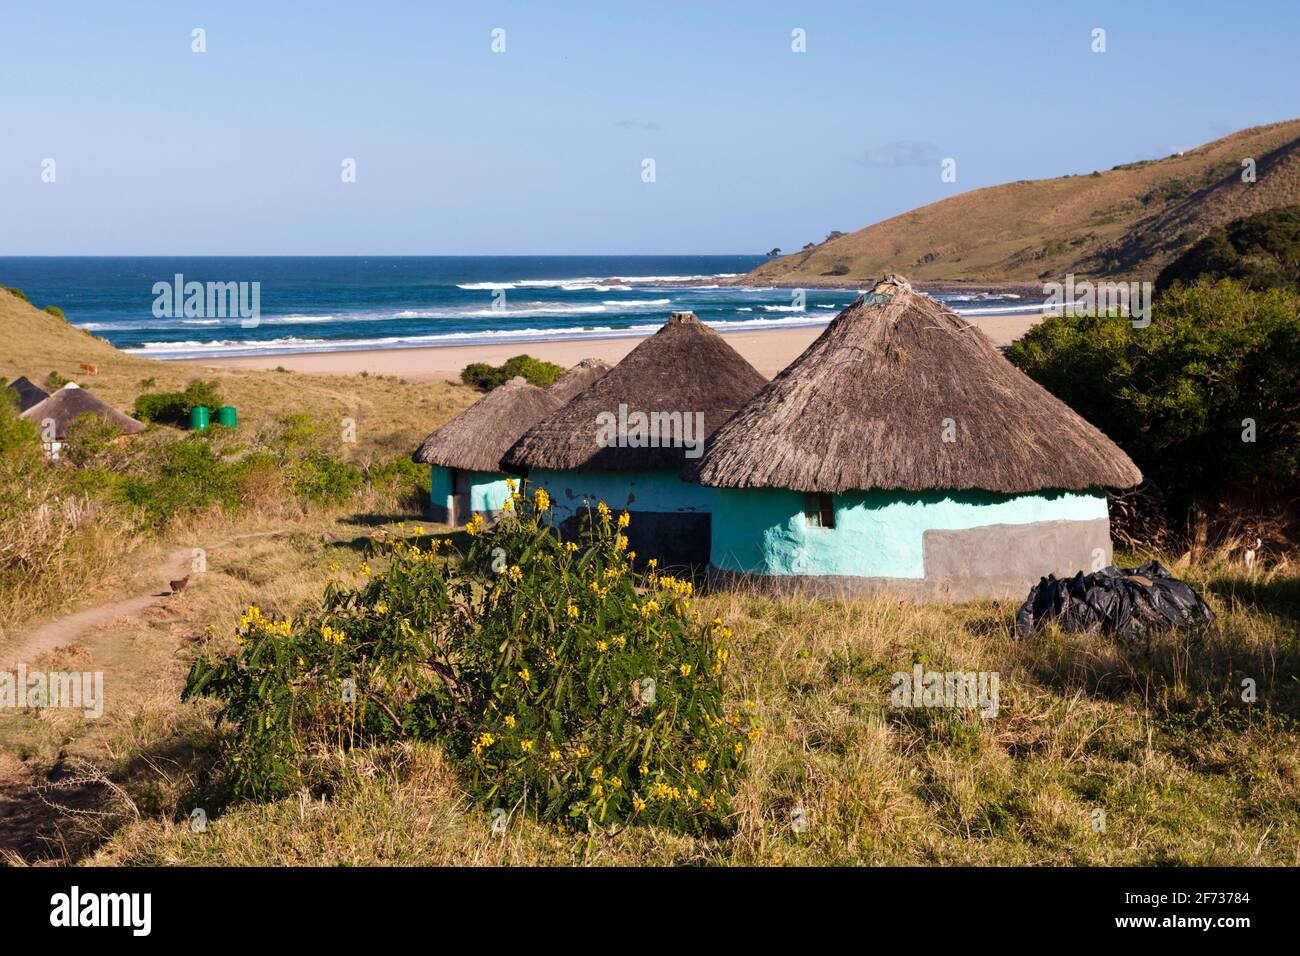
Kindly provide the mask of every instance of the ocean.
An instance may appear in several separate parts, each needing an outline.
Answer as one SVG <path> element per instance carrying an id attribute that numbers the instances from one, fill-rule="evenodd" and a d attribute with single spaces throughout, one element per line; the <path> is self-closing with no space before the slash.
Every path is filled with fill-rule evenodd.
<path id="1" fill-rule="evenodd" d="M 808 289 L 800 303 L 792 290 L 725 285 L 721 281 L 748 272 L 765 259 L 760 255 L 721 256 L 243 257 L 0 257 L 0 285 L 19 287 L 37 306 L 57 305 L 69 321 L 132 353 L 170 359 L 492 343 L 513 343 L 645 335 L 657 329 L 672 311 L 690 310 L 720 332 L 823 325 L 855 298 L 858 290 Z M 185 310 L 178 294 L 174 307 L 161 301 L 156 284 L 175 287 L 178 275 L 183 283 L 244 283 L 257 293 L 257 322 L 208 311 Z M 936 296 L 960 313 L 974 315 L 1040 311 L 1040 302 L 1020 302 L 1016 296 L 973 290 Z"/>

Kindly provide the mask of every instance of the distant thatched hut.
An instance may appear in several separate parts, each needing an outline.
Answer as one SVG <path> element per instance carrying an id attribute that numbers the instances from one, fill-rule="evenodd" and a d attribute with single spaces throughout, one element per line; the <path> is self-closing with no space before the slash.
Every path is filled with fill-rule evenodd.
<path id="1" fill-rule="evenodd" d="M 1021 596 L 1041 575 L 1090 569 L 1112 558 L 1105 486 L 1130 487 L 1142 479 L 1138 468 L 1107 437 L 1006 361 L 982 333 L 929 297 L 914 293 L 905 280 L 891 276 L 840 314 L 817 340 L 715 435 L 705 456 L 689 470 L 690 476 L 715 489 L 712 568 L 828 591 L 892 589 L 924 598 L 962 600 L 980 596 Z"/>
<path id="2" fill-rule="evenodd" d="M 49 393 L 37 386 L 24 376 L 22 376 L 7 385 L 16 395 L 19 413 L 24 412 L 49 397 Z"/>
<path id="3" fill-rule="evenodd" d="M 610 366 L 604 361 L 594 358 L 585 358 L 564 372 L 546 390 L 562 404 L 567 402 L 591 386 L 598 379 L 602 377 L 610 370 Z"/>
<path id="4" fill-rule="evenodd" d="M 38 425 L 43 446 L 50 457 L 57 459 L 67 440 L 71 425 L 84 415 L 94 415 L 104 420 L 125 435 L 135 434 L 145 430 L 146 425 L 116 410 L 88 391 L 73 383 L 68 383 L 53 394 L 25 410 L 20 416 Z"/>
<path id="5" fill-rule="evenodd" d="M 604 500 L 611 509 L 631 511 L 630 543 L 642 558 L 657 557 L 664 566 L 707 563 L 713 490 L 681 481 L 681 468 L 702 453 L 707 437 L 761 388 L 766 379 L 692 313 L 673 313 L 669 321 L 590 387 L 529 429 L 501 460 L 507 470 L 527 474 L 531 485 L 548 490 L 563 528 L 570 532 L 586 508 Z"/>
<path id="6" fill-rule="evenodd" d="M 530 384 L 522 377 L 515 377 L 496 388 L 428 436 L 413 456 L 413 461 L 431 464 L 431 490 L 429 518 L 452 525 L 464 524 L 476 513 L 490 518 L 498 514 L 510 492 L 499 464 L 501 457 L 523 432 L 545 415 L 559 407 L 560 401 L 548 391 Z"/>

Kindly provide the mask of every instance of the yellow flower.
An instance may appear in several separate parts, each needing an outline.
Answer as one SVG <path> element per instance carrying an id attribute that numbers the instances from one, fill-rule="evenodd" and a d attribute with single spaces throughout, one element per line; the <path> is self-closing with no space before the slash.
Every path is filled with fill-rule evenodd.
<path id="1" fill-rule="evenodd" d="M 695 757 L 692 762 L 692 769 L 697 773 L 703 773 L 707 768 L 707 761 L 701 757 Z"/>
<path id="2" fill-rule="evenodd" d="M 520 748 L 523 753 L 531 753 L 534 748 L 534 742 L 531 740 L 522 740 L 520 743 Z"/>
<path id="3" fill-rule="evenodd" d="M 599 500 L 597 507 L 597 512 L 602 519 L 608 519 L 610 512 L 609 508 L 603 500 Z"/>
<path id="4" fill-rule="evenodd" d="M 737 741 L 734 745 L 733 750 L 735 757 L 739 758 L 743 754 L 744 748 L 741 742 Z"/>
<path id="5" fill-rule="evenodd" d="M 648 765 L 643 763 L 638 768 L 640 776 L 646 776 L 649 774 L 649 770 Z"/>
<path id="6" fill-rule="evenodd" d="M 753 727 L 748 732 L 748 738 L 751 742 L 755 742 L 760 738 L 762 731 L 760 727 Z"/>
<path id="7" fill-rule="evenodd" d="M 416 526 L 414 529 L 414 535 L 418 537 L 424 535 L 425 529 L 421 526 Z"/>
<path id="8" fill-rule="evenodd" d="M 603 778 L 604 772 L 603 767 L 596 767 L 591 771 L 591 775 L 593 778 L 598 780 Z"/>
<path id="9" fill-rule="evenodd" d="M 576 751 L 576 756 L 580 759 L 584 758 L 590 755 L 590 749 L 584 744 L 578 747 Z"/>
<path id="10" fill-rule="evenodd" d="M 646 804 L 644 800 L 639 797 L 633 797 L 633 803 L 634 813 L 638 813 L 645 809 Z"/>
<path id="11" fill-rule="evenodd" d="M 551 502 L 548 493 L 543 489 L 539 488 L 535 490 L 534 496 L 535 508 L 539 511 L 545 511 L 550 508 Z"/>
<path id="12" fill-rule="evenodd" d="M 549 753 L 549 758 L 554 762 L 558 762 L 562 759 L 562 755 L 560 751 L 553 748 Z"/>
<path id="13" fill-rule="evenodd" d="M 518 672 L 518 676 L 527 684 L 530 680 L 530 673 L 529 669 L 525 667 Z"/>
<path id="14" fill-rule="evenodd" d="M 570 603 L 567 608 L 567 615 L 570 619 L 575 620 L 579 617 L 579 609 L 574 604 Z"/>
<path id="15" fill-rule="evenodd" d="M 630 520 L 628 512 L 624 511 L 619 516 L 617 520 L 617 527 L 621 529 L 628 527 Z"/>
<path id="16" fill-rule="evenodd" d="M 372 570 L 368 563 L 369 562 L 361 561 L 358 566 L 358 572 L 363 575 L 368 576 L 372 574 Z"/>
<path id="17" fill-rule="evenodd" d="M 682 677 L 688 677 L 691 672 L 691 665 L 685 663 L 679 666 L 679 671 Z"/>
<path id="18" fill-rule="evenodd" d="M 375 605 L 375 609 L 378 614 L 383 615 L 387 614 L 389 610 L 387 604 L 381 601 Z"/>
<path id="19" fill-rule="evenodd" d="M 570 553 L 576 553 L 579 549 L 577 544 L 571 541 L 570 542 L 566 542 L 565 547 L 566 551 Z"/>
<path id="20" fill-rule="evenodd" d="M 481 514 L 474 514 L 471 519 L 466 525 L 466 532 L 472 536 L 475 536 L 482 532 L 485 522 Z"/>
<path id="21" fill-rule="evenodd" d="M 512 715 L 508 715 L 504 718 L 504 722 L 507 727 L 512 728 L 516 725 L 516 718 Z"/>
<path id="22" fill-rule="evenodd" d="M 598 652 L 604 652 L 607 648 L 607 643 L 603 640 L 597 640 L 595 645 Z"/>

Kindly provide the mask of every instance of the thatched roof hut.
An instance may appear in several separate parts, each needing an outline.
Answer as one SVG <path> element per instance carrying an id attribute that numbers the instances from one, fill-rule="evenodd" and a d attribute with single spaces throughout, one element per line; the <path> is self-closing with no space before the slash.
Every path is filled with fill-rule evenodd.
<path id="1" fill-rule="evenodd" d="M 963 600 L 978 597 L 1022 597 L 1041 576 L 1097 569 L 1112 557 L 1105 486 L 1130 487 L 1142 479 L 1138 468 L 1107 437 L 1011 365 L 978 329 L 892 275 L 841 313 L 812 345 L 715 434 L 705 454 L 684 473 L 715 491 L 709 565 L 724 576 L 741 575 L 750 581 L 823 593 L 893 591 L 924 599 Z"/>
<path id="2" fill-rule="evenodd" d="M 806 492 L 837 493 L 852 489 L 978 489 L 1007 493 L 1106 486 L 1131 487 L 1142 481 L 1139 469 L 1109 438 L 1005 359 L 982 332 L 931 298 L 914 292 L 906 281 L 892 275 L 844 310 L 812 344 L 715 435 L 706 454 L 690 471 L 704 485 L 735 488 L 785 488 Z"/>
<path id="3" fill-rule="evenodd" d="M 8 388 L 14 391 L 17 396 L 19 412 L 23 412 L 49 397 L 49 393 L 37 386 L 24 376 L 22 376 L 8 384 Z"/>
<path id="4" fill-rule="evenodd" d="M 594 358 L 584 358 L 563 373 L 548 387 L 547 391 L 563 403 L 567 402 L 591 386 L 597 380 L 602 377 L 610 370 L 610 366 L 602 360 Z"/>
<path id="5" fill-rule="evenodd" d="M 508 470 L 541 469 L 556 470 L 609 470 L 680 469 L 686 460 L 683 447 L 639 447 L 599 444 L 598 420 L 601 415 L 618 415 L 623 405 L 628 416 L 635 413 L 703 414 L 704 436 L 710 435 L 765 384 L 766 379 L 720 337 L 690 312 L 675 312 L 660 330 L 637 345 L 621 362 L 576 397 L 526 431 L 501 460 Z"/>
<path id="6" fill-rule="evenodd" d="M 560 405 L 559 399 L 549 391 L 530 384 L 518 375 L 494 389 L 457 416 L 430 434 L 412 456 L 414 461 L 451 468 L 485 472 L 499 472 L 501 457 L 528 428 Z"/>
<path id="7" fill-rule="evenodd" d="M 88 391 L 73 383 L 68 383 L 52 395 L 32 406 L 22 413 L 22 418 L 39 423 L 52 419 L 55 424 L 55 440 L 60 442 L 66 439 L 70 425 L 84 414 L 93 414 L 113 425 L 124 434 L 135 434 L 145 430 L 146 425 L 116 410 Z"/>

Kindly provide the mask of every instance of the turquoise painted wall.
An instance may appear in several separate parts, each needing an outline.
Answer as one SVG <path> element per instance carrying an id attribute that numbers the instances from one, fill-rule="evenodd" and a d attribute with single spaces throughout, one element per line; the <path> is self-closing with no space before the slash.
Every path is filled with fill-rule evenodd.
<path id="1" fill-rule="evenodd" d="M 803 493 L 780 489 L 715 489 L 712 523 L 711 563 L 718 569 L 772 575 L 842 575 L 868 577 L 923 578 L 922 532 L 933 529 L 958 530 L 994 524 L 1024 524 L 1043 521 L 1092 520 L 1108 516 L 1106 497 L 1100 493 L 1050 492 L 1012 496 L 985 492 L 913 493 L 875 491 L 834 495 L 835 529 L 808 526 L 803 510 Z"/>
<path id="2" fill-rule="evenodd" d="M 470 477 L 470 507 L 473 512 L 496 512 L 501 510 L 510 493 L 506 474 L 494 472 L 473 472 Z M 516 487 L 520 484 L 516 478 Z"/>
<path id="3" fill-rule="evenodd" d="M 452 489 L 451 475 L 449 469 L 435 465 L 431 465 L 431 480 L 430 503 L 434 506 L 440 505 L 450 511 L 452 503 L 451 499 Z"/>
<path id="4" fill-rule="evenodd" d="M 473 512 L 493 512 L 500 511 L 510 492 L 507 483 L 507 476 L 501 473 L 489 472 L 470 472 L 470 507 Z M 431 468 L 431 503 L 440 503 L 447 508 L 449 513 L 453 505 L 452 481 L 451 470 L 434 464 Z"/>
<path id="5" fill-rule="evenodd" d="M 682 481 L 675 471 L 549 471 L 538 469 L 529 474 L 529 487 L 545 489 L 553 501 L 558 522 L 585 508 L 584 501 L 589 501 L 592 508 L 602 499 L 616 513 L 626 507 L 630 511 L 709 513 L 712 509 L 714 489 Z"/>

